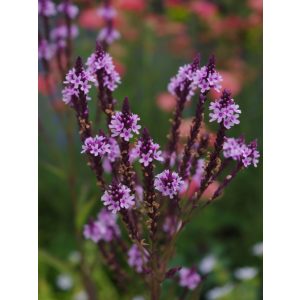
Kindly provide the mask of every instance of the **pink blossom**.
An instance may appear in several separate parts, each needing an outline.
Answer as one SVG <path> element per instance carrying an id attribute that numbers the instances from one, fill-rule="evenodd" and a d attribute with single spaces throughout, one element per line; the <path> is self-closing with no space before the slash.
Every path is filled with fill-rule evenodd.
<path id="1" fill-rule="evenodd" d="M 136 272 L 141 273 L 143 270 L 143 266 L 148 262 L 149 258 L 149 254 L 146 249 L 142 248 L 144 249 L 141 251 L 138 246 L 134 244 L 129 250 L 128 253 L 128 262 L 129 266 L 133 267 L 136 271 Z"/>
<path id="2" fill-rule="evenodd" d="M 186 287 L 191 290 L 194 290 L 202 280 L 200 275 L 192 268 L 191 269 L 187 268 L 183 268 L 179 271 L 179 275 L 180 279 L 179 285 L 183 287 Z"/>

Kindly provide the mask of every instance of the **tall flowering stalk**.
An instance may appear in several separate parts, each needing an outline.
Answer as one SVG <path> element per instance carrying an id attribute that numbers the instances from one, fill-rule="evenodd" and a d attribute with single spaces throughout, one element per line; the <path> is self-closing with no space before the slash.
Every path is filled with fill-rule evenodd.
<path id="1" fill-rule="evenodd" d="M 204 193 L 217 178 L 221 182 L 204 206 L 209 204 L 223 193 L 226 188 L 241 170 L 252 165 L 257 166 L 259 156 L 256 140 L 247 145 L 244 138 L 227 137 L 227 132 L 239 122 L 240 109 L 232 98 L 229 90 L 224 89 L 220 98 L 209 104 L 209 121 L 218 123 L 219 127 L 213 149 L 209 149 L 209 137 L 206 133 L 201 134 L 200 128 L 205 119 L 204 111 L 210 89 L 220 90 L 222 78 L 216 70 L 215 60 L 212 55 L 207 64 L 201 68 L 198 55 L 191 64 L 183 66 L 169 84 L 169 91 L 178 97 L 165 157 L 145 127 L 141 132 L 140 117 L 131 111 L 128 98 L 124 99 L 121 110 L 115 110 L 115 105 L 109 107 L 109 94 L 120 84 L 120 79 L 114 69 L 111 57 L 104 51 L 103 47 L 97 46 L 96 52 L 89 57 L 86 71 L 83 66 L 82 61 L 78 58 L 75 66 L 67 75 L 63 92 L 64 102 L 75 110 L 82 142 L 82 153 L 86 154 L 98 180 L 106 160 L 114 164 L 110 172 L 110 184 L 101 183 L 102 190 L 99 197 L 106 209 L 100 213 L 97 220 L 92 219 L 84 228 L 84 236 L 98 245 L 106 263 L 115 271 L 116 282 L 121 282 L 128 267 L 139 274 L 149 288 L 152 300 L 159 300 L 161 285 L 166 278 L 179 282 L 185 296 L 202 283 L 202 279 L 194 267 L 190 268 L 180 266 L 170 269 L 168 264 L 175 252 L 177 238 L 184 226 L 190 221 L 192 213 L 197 209 Z M 97 135 L 93 136 L 88 110 L 90 83 L 94 83 L 98 87 L 100 107 L 107 116 L 108 128 L 98 131 Z M 196 111 L 187 141 L 184 147 L 178 147 L 179 139 L 179 127 L 183 110 L 186 102 L 191 101 L 198 92 Z M 122 238 L 117 221 L 118 214 L 123 221 L 124 228 L 130 238 L 130 245 Z M 122 256 L 120 250 L 125 253 L 126 265 L 119 262 Z M 164 169 L 156 172 L 155 164 L 160 164 Z M 187 193 L 196 181 L 193 194 Z M 171 154 L 179 164 L 171 164 Z M 221 174 L 228 172 L 222 180 Z M 117 241 L 119 247 L 113 247 Z M 178 209 L 174 209 L 175 203 Z"/>

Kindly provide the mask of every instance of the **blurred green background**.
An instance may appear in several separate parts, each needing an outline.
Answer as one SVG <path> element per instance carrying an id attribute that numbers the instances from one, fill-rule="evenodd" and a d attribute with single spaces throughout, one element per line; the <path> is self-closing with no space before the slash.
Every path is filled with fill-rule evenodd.
<path id="1" fill-rule="evenodd" d="M 116 26 L 123 36 L 109 50 L 121 70 L 122 83 L 113 95 L 120 101 L 128 95 L 134 112 L 141 116 L 142 125 L 148 127 L 157 142 L 165 145 L 171 113 L 163 110 L 157 99 L 164 99 L 170 77 L 175 75 L 179 66 L 190 62 L 196 53 L 201 53 L 202 64 L 206 63 L 209 54 L 214 53 L 217 58 L 217 68 L 226 74 L 225 84 L 234 91 L 235 99 L 242 109 L 241 124 L 230 131 L 231 136 L 245 135 L 247 141 L 257 138 L 262 153 L 262 14 L 261 1 L 221 0 L 217 1 L 114 1 L 119 14 Z M 60 105 L 60 86 L 58 82 L 54 102 L 55 112 L 49 102 L 49 98 L 41 87 L 39 93 L 39 281 L 39 296 L 40 300 L 65 299 L 83 300 L 87 299 L 82 278 L 82 270 L 86 264 L 91 270 L 91 275 L 96 284 L 101 299 L 140 299 L 136 296 L 148 297 L 138 279 L 125 292 L 119 291 L 113 285 L 110 273 L 102 263 L 96 247 L 92 243 L 83 241 L 81 236 L 82 228 L 90 215 L 94 215 L 100 208 L 100 195 L 95 183 L 95 178 L 80 153 L 81 146 L 74 116 L 70 110 Z M 171 265 L 200 266 L 200 273 L 209 273 L 201 288 L 187 299 L 228 299 L 251 300 L 262 299 L 262 262 L 260 245 L 255 245 L 262 242 L 262 158 L 259 166 L 242 171 L 227 189 L 223 197 L 200 214 L 187 226 L 177 244 L 177 253 Z M 93 1 L 80 1 L 80 17 L 75 21 L 79 28 L 79 36 L 74 42 L 74 53 L 86 59 L 94 49 L 96 36 L 102 24 L 90 24 L 98 4 Z M 172 293 L 180 296 L 181 290 L 168 280 L 164 285 L 163 299 L 177 299 Z M 185 118 L 193 117 L 195 103 L 185 109 Z M 95 114 L 95 99 L 91 104 L 91 114 Z M 71 148 L 67 142 L 68 137 L 73 141 Z M 96 93 L 93 89 L 92 98 L 96 99 Z M 80 258 L 84 252 L 84 264 Z M 216 129 L 207 123 L 210 130 Z"/>

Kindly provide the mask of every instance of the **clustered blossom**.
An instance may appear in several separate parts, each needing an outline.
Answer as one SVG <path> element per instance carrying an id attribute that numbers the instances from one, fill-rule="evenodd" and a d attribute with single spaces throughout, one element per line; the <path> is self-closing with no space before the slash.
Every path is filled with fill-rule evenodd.
<path id="1" fill-rule="evenodd" d="M 55 41 L 57 48 L 61 49 L 66 47 L 66 40 L 68 37 L 68 29 L 66 25 L 60 25 L 50 31 L 52 32 L 50 34 L 52 40 Z M 78 28 L 77 26 L 73 24 L 70 29 L 70 35 L 73 39 L 77 37 L 78 35 Z"/>
<path id="2" fill-rule="evenodd" d="M 208 110 L 212 111 L 209 115 L 211 119 L 210 118 L 210 122 L 216 121 L 223 124 L 225 128 L 229 129 L 235 125 L 240 123 L 239 119 L 239 115 L 241 112 L 238 105 L 234 102 L 234 100 L 231 96 L 230 92 L 226 90 L 224 90 L 221 98 L 211 103 Z"/>
<path id="3" fill-rule="evenodd" d="M 195 92 L 196 87 L 192 84 L 195 73 L 195 69 L 193 65 L 194 64 L 188 64 L 180 67 L 176 76 L 172 77 L 170 82 L 168 86 L 168 91 L 173 95 L 178 97 L 178 93 L 183 92 L 185 88 L 189 87 L 188 88 L 187 100 L 190 101 Z"/>
<path id="4" fill-rule="evenodd" d="M 161 173 L 155 176 L 155 179 L 154 184 L 155 188 L 163 194 L 163 196 L 167 196 L 172 199 L 176 195 L 177 195 L 180 190 L 184 184 L 184 182 L 180 176 L 175 172 L 171 172 L 170 170 L 166 170 Z"/>
<path id="5" fill-rule="evenodd" d="M 105 42 L 108 44 L 110 44 L 119 39 L 121 35 L 120 34 L 113 26 L 113 23 L 115 18 L 117 14 L 115 9 L 109 5 L 105 5 L 105 6 L 100 9 L 99 9 L 98 13 L 104 20 L 106 25 L 100 32 L 97 39 L 100 41 Z"/>
<path id="6" fill-rule="evenodd" d="M 120 76 L 116 70 L 111 57 L 108 53 L 106 53 L 102 50 L 97 50 L 96 53 L 91 54 L 91 55 L 87 60 L 87 70 L 90 74 L 92 76 L 96 78 L 96 75 L 97 71 L 103 71 L 102 75 L 104 87 L 107 87 L 110 91 L 114 91 L 120 83 L 121 81 Z M 95 81 L 96 86 L 97 85 L 97 81 Z"/>
<path id="7" fill-rule="evenodd" d="M 46 39 L 43 39 L 39 41 L 38 50 L 38 58 L 40 59 L 44 59 L 48 61 L 53 57 L 55 53 L 55 49 L 54 45 L 50 44 Z"/>
<path id="8" fill-rule="evenodd" d="M 136 271 L 136 272 L 141 273 L 143 270 L 143 266 L 148 262 L 149 258 L 149 254 L 143 247 L 143 250 L 141 251 L 138 246 L 134 244 L 129 250 L 128 253 L 128 262 L 129 266 L 133 267 Z"/>
<path id="9" fill-rule="evenodd" d="M 192 268 L 182 268 L 179 272 L 180 282 L 179 280 L 179 285 L 183 287 L 185 287 L 191 290 L 194 290 L 198 285 L 201 281 L 201 276 Z"/>
<path id="10" fill-rule="evenodd" d="M 133 133 L 138 134 L 141 127 L 141 126 L 137 124 L 140 119 L 138 115 L 128 112 L 125 113 L 121 112 L 116 112 L 112 117 L 111 123 L 110 123 L 109 127 L 111 131 L 112 135 L 112 137 L 116 137 L 119 136 L 126 141 L 128 141 L 133 137 Z"/>
<path id="11" fill-rule="evenodd" d="M 108 210 L 115 214 L 122 209 L 128 209 L 134 206 L 135 202 L 134 199 L 136 198 L 130 194 L 130 190 L 127 186 L 123 185 L 120 183 L 114 183 L 108 187 L 101 199 L 103 202 L 105 206 L 107 206 Z"/>
<path id="12" fill-rule="evenodd" d="M 111 151 L 110 145 L 108 141 L 108 138 L 102 135 L 98 136 L 97 134 L 95 137 L 88 137 L 84 142 L 84 146 L 83 144 L 81 153 L 88 153 L 96 157 L 98 157 L 96 156 L 102 157 L 106 154 L 109 154 Z"/>
<path id="13" fill-rule="evenodd" d="M 53 16 L 56 14 L 56 10 L 55 5 L 51 0 L 39 0 L 38 5 L 38 11 L 40 15 L 48 17 Z"/>
<path id="14" fill-rule="evenodd" d="M 62 93 L 63 95 L 63 101 L 67 104 L 73 103 L 72 102 L 72 97 L 74 96 L 79 97 L 81 91 L 85 96 L 88 101 L 91 98 L 87 96 L 91 86 L 88 82 L 93 81 L 93 79 L 89 74 L 89 73 L 84 70 L 81 70 L 81 72 L 77 74 L 75 68 L 73 68 L 67 73 L 65 82 L 63 83 L 67 86 L 63 89 Z"/>
<path id="15" fill-rule="evenodd" d="M 221 88 L 221 81 L 223 80 L 221 74 L 215 70 L 215 64 L 213 56 L 209 61 L 208 65 L 203 67 L 199 69 L 198 66 L 195 66 L 195 61 L 193 64 L 185 65 L 180 67 L 176 76 L 172 78 L 168 86 L 168 89 L 171 94 L 175 96 L 176 94 L 178 97 L 178 92 L 183 92 L 185 88 L 188 88 L 188 92 L 187 99 L 189 101 L 195 93 L 196 89 L 200 89 L 201 93 L 206 93 L 212 88 L 219 92 Z"/>
<path id="16" fill-rule="evenodd" d="M 58 5 L 57 8 L 58 12 L 66 14 L 70 19 L 73 19 L 78 15 L 79 9 L 76 5 L 72 4 L 68 1 L 64 1 L 64 2 Z"/>
<path id="17" fill-rule="evenodd" d="M 96 243 L 100 241 L 101 240 L 108 242 L 120 236 L 120 231 L 119 227 L 117 223 L 117 217 L 116 215 L 111 213 L 104 208 L 99 213 L 96 220 L 90 220 L 89 223 L 84 226 L 83 234 L 86 239 L 90 239 Z"/>
<path id="18" fill-rule="evenodd" d="M 220 73 L 215 70 L 215 60 L 214 56 L 211 56 L 207 65 L 208 66 L 204 66 L 200 69 L 196 70 L 195 74 L 193 78 L 193 84 L 195 88 L 199 88 L 201 92 L 201 93 L 205 93 L 212 89 L 212 88 L 219 92 L 221 88 L 221 83 L 223 79 Z"/>
<path id="19" fill-rule="evenodd" d="M 243 138 L 225 138 L 225 141 L 223 147 L 223 153 L 225 158 L 230 158 L 234 160 L 241 161 L 242 161 L 244 167 L 249 167 L 252 163 L 256 168 L 258 161 L 258 157 L 259 159 L 260 155 L 257 149 L 257 145 L 256 141 L 254 141 L 248 145 L 246 145 Z"/>
<path id="20" fill-rule="evenodd" d="M 139 139 L 136 146 L 133 148 L 130 154 L 130 160 L 132 161 L 136 159 L 137 158 L 139 158 L 139 162 L 145 166 L 143 167 L 147 167 L 151 161 L 155 160 L 160 161 L 164 161 L 164 159 L 162 155 L 162 151 L 158 149 L 160 148 L 159 144 L 153 142 L 152 138 L 146 143 L 141 139 Z"/>

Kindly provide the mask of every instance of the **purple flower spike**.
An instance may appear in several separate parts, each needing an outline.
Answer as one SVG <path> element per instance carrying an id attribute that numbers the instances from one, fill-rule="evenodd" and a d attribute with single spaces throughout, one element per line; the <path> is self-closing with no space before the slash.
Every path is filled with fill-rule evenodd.
<path id="1" fill-rule="evenodd" d="M 114 41 L 118 40 L 121 36 L 120 32 L 117 30 L 113 28 L 104 27 L 100 32 L 97 38 L 98 41 L 105 42 L 108 44 L 112 44 Z"/>
<path id="2" fill-rule="evenodd" d="M 191 290 L 194 290 L 202 280 L 200 275 L 196 272 L 194 268 L 182 268 L 179 272 L 180 281 L 179 284 L 180 286 L 185 287 Z"/>
<path id="3" fill-rule="evenodd" d="M 244 167 L 249 167 L 252 163 L 254 167 L 257 167 L 258 161 L 259 163 L 258 157 L 259 159 L 260 155 L 257 149 L 257 141 L 255 140 L 248 145 L 242 156 L 242 160 Z"/>
<path id="4" fill-rule="evenodd" d="M 212 112 L 209 114 L 210 118 L 210 122 L 215 121 L 219 123 L 223 123 L 224 127 L 227 129 L 229 129 L 235 125 L 241 123 L 238 119 L 241 112 L 240 108 L 239 110 L 239 105 L 235 104 L 234 100 L 231 97 L 231 93 L 227 90 L 225 89 L 222 94 L 221 98 L 211 103 L 209 108 Z"/>
<path id="5" fill-rule="evenodd" d="M 43 39 L 39 41 L 38 50 L 38 58 L 40 59 L 44 59 L 47 61 L 48 61 L 53 57 L 55 53 L 55 49 L 54 45 L 47 43 L 49 42 L 45 39 Z"/>
<path id="6" fill-rule="evenodd" d="M 39 0 L 38 5 L 38 9 L 39 15 L 41 15 L 47 17 L 53 16 L 56 15 L 56 11 L 55 4 L 50 0 Z"/>
<path id="7" fill-rule="evenodd" d="M 143 247 L 143 252 L 139 249 L 137 245 L 134 244 L 129 250 L 128 253 L 128 262 L 129 266 L 133 267 L 138 273 L 141 273 L 143 270 L 143 265 L 144 265 L 148 262 L 149 258 L 149 254 Z"/>
<path id="8" fill-rule="evenodd" d="M 126 186 L 116 182 L 109 186 L 109 188 L 105 192 L 101 199 L 106 207 L 115 214 L 122 209 L 128 209 L 133 207 L 135 203 L 134 198 L 135 197 L 130 194 L 130 189 Z"/>
<path id="9" fill-rule="evenodd" d="M 70 19 L 74 19 L 78 14 L 79 13 L 79 9 L 76 5 L 69 3 L 71 2 L 67 0 L 57 6 L 57 8 L 58 12 L 63 13 L 69 17 Z"/>
<path id="10" fill-rule="evenodd" d="M 112 58 L 108 53 L 106 53 L 100 45 L 97 45 L 96 52 L 92 54 L 91 55 L 87 60 L 87 70 L 91 76 L 93 76 L 96 80 L 96 75 L 97 71 L 101 70 L 103 73 L 102 75 L 103 79 L 103 83 L 104 87 L 107 87 L 110 91 L 114 91 L 120 83 L 121 81 L 120 76 L 115 69 L 115 67 L 113 63 Z M 95 80 L 94 82 L 96 86 L 97 85 L 97 81 Z"/>
<path id="11" fill-rule="evenodd" d="M 249 167 L 252 163 L 256 168 L 258 163 L 258 159 L 260 156 L 259 152 L 257 150 L 257 144 L 255 140 L 248 145 L 245 144 L 244 138 L 240 137 L 241 138 L 226 138 L 223 147 L 223 153 L 225 158 L 230 158 L 234 160 L 241 161 L 242 161 L 244 167 Z"/>
<path id="12" fill-rule="evenodd" d="M 80 97 L 79 96 L 81 92 L 86 96 L 88 96 L 87 95 L 91 87 L 92 86 L 88 83 L 94 79 L 89 75 L 89 73 L 83 69 L 81 64 L 81 66 L 77 69 L 73 68 L 67 73 L 65 82 L 63 83 L 67 86 L 63 89 L 62 93 L 63 95 L 63 101 L 67 104 L 73 103 L 72 102 L 72 96 Z M 91 98 L 87 97 L 85 98 L 90 101 L 90 99 Z"/>
<path id="13" fill-rule="evenodd" d="M 123 107 L 122 112 L 116 112 L 112 117 L 111 123 L 110 123 L 109 127 L 111 131 L 113 137 L 119 136 L 123 139 L 128 142 L 133 136 L 133 132 L 134 133 L 138 134 L 141 127 L 141 126 L 137 124 L 140 119 L 138 115 L 131 113 L 130 110 L 128 100 L 129 99 L 125 98 Z"/>
<path id="14" fill-rule="evenodd" d="M 92 137 L 88 137 L 85 141 L 83 147 L 82 145 L 82 149 L 81 153 L 88 153 L 96 157 L 98 157 L 96 156 L 102 157 L 106 154 L 110 154 L 111 150 L 110 149 L 110 145 L 108 139 L 108 138 L 103 135 L 98 136 L 97 134 L 94 138 Z"/>
<path id="15" fill-rule="evenodd" d="M 144 132 L 143 133 L 143 137 L 139 139 L 138 143 L 137 144 L 132 150 L 130 156 L 130 160 L 132 161 L 137 158 L 139 158 L 139 162 L 145 166 L 143 167 L 147 167 L 153 160 L 161 161 L 165 161 L 162 155 L 162 151 L 158 149 L 160 148 L 159 144 L 153 142 L 153 139 L 151 139 L 148 134 L 146 139 Z"/>
<path id="16" fill-rule="evenodd" d="M 89 239 L 96 243 L 100 240 L 103 233 L 103 229 L 97 221 L 91 219 L 88 224 L 84 225 L 84 227 L 83 234 L 86 239 Z"/>
<path id="17" fill-rule="evenodd" d="M 184 183 L 184 182 L 180 176 L 175 172 L 171 172 L 170 170 L 166 170 L 156 176 L 154 183 L 155 189 L 156 189 L 161 192 L 164 196 L 168 196 L 171 200 L 176 195 L 177 195 Z"/>
<path id="18" fill-rule="evenodd" d="M 98 215 L 97 220 L 90 220 L 89 223 L 84 226 L 84 230 L 83 232 L 84 236 L 86 239 L 90 239 L 96 243 L 102 240 L 109 242 L 116 238 L 120 236 L 120 230 L 118 225 L 116 221 L 117 220 L 116 215 L 113 214 L 108 211 L 104 208 L 105 209 L 102 209 Z"/>
<path id="19" fill-rule="evenodd" d="M 170 82 L 168 86 L 168 90 L 171 94 L 175 96 L 180 97 L 181 92 L 182 94 L 187 88 L 187 94 L 186 98 L 188 101 L 191 100 L 192 96 L 193 96 L 196 89 L 196 87 L 193 83 L 194 77 L 199 67 L 199 60 L 198 56 L 197 56 L 192 64 L 187 64 L 183 66 L 180 67 L 176 76 L 172 77 Z"/>
<path id="20" fill-rule="evenodd" d="M 203 67 L 199 70 L 197 70 L 193 78 L 193 84 L 194 88 L 199 88 L 201 92 L 202 93 L 206 93 L 212 88 L 219 92 L 221 88 L 221 81 L 223 80 L 221 74 L 216 71 L 215 66 L 215 57 L 211 56 L 207 65 Z"/>

